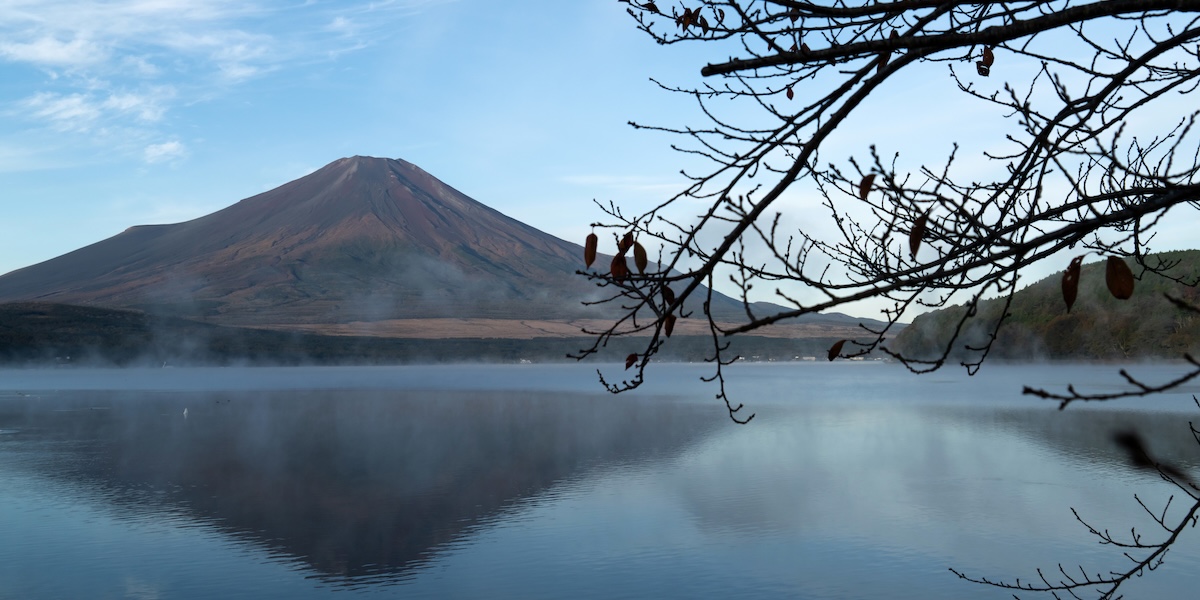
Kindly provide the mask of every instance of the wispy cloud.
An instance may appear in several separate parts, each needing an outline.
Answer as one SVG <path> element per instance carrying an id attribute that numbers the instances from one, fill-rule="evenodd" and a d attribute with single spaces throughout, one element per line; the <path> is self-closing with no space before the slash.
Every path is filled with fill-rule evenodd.
<path id="1" fill-rule="evenodd" d="M 147 124 L 161 120 L 166 109 L 164 103 L 175 94 L 170 87 L 155 87 L 142 92 L 114 92 L 94 91 L 66 94 L 51 92 L 40 92 L 16 102 L 17 114 L 30 117 L 48 124 L 56 131 L 86 133 L 92 132 L 99 127 L 110 127 L 122 121 Z"/>
<path id="2" fill-rule="evenodd" d="M 41 37 L 14 42 L 10 41 L 0 42 L 0 57 L 8 61 L 29 63 L 41 66 L 59 67 L 82 66 L 103 62 L 107 54 L 106 50 L 90 40 L 77 37 L 68 41 L 63 41 L 47 35 Z"/>
<path id="3" fill-rule="evenodd" d="M 177 140 L 174 140 L 146 146 L 143 153 L 143 158 L 146 163 L 152 164 L 178 160 L 186 157 L 187 153 L 186 147 L 182 143 Z"/>
<path id="4" fill-rule="evenodd" d="M 81 94 L 62 95 L 51 93 L 39 93 L 22 101 L 19 106 L 28 114 L 51 123 L 55 129 L 62 131 L 73 131 L 84 132 L 88 131 L 99 117 L 101 113 L 98 107 L 85 96 Z"/>
<path id="5" fill-rule="evenodd" d="M 427 0 L 312 2 L 301 5 L 255 0 L 112 0 L 101 3 L 86 0 L 0 0 L 0 70 L 6 65 L 30 67 L 43 74 L 43 80 L 24 88 L 10 84 L 7 92 L 0 91 L 0 112 L 23 118 L 29 127 L 48 127 L 51 131 L 93 135 L 107 131 L 136 129 L 137 137 L 174 138 L 165 117 L 185 100 L 214 97 L 231 88 L 297 65 L 331 60 L 385 38 L 382 28 L 429 6 L 454 0 Z"/>

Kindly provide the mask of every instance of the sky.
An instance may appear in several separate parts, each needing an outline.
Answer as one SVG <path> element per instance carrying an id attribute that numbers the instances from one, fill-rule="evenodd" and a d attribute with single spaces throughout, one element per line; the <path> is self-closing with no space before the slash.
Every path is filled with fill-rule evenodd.
<path id="1" fill-rule="evenodd" d="M 649 81 L 650 75 L 699 77 L 699 61 L 675 61 L 633 28 L 621 5 L 610 0 L 535 1 L 437 0 L 267 2 L 252 0 L 116 0 L 100 3 L 65 0 L 0 0 L 0 203 L 0 273 L 46 260 L 141 224 L 178 222 L 198 217 L 311 172 L 341 157 L 360 155 L 406 159 L 476 199 L 537 228 L 580 243 L 600 214 L 591 199 L 637 202 L 676 188 L 668 140 L 628 128 L 629 119 L 652 121 L 670 115 L 672 100 Z"/>
<path id="2" fill-rule="evenodd" d="M 699 85 L 702 65 L 727 58 L 699 45 L 659 47 L 635 28 L 622 3 L 611 0 L 381 0 L 377 1 L 155 0 L 0 0 L 0 269 L 1 273 L 40 262 L 117 234 L 133 225 L 179 222 L 202 216 L 311 172 L 339 158 L 355 155 L 403 158 L 474 198 L 542 231 L 579 243 L 602 216 L 593 199 L 638 210 L 679 190 L 686 158 L 670 149 L 671 136 L 631 129 L 627 121 L 676 126 L 703 122 L 691 99 L 662 91 L 650 78 L 681 86 Z M 877 123 L 858 121 L 830 145 L 826 157 L 862 154 L 881 132 L 908 142 L 905 151 L 929 149 L 935 161 L 944 157 L 952 141 L 1002 139 L 1003 129 L 983 117 L 985 108 L 953 96 L 944 65 L 898 83 L 862 113 L 877 115 Z M 940 110 L 895 119 L 898 104 L 927 105 L 931 93 L 944 100 Z M 797 225 L 812 202 L 793 197 Z"/>

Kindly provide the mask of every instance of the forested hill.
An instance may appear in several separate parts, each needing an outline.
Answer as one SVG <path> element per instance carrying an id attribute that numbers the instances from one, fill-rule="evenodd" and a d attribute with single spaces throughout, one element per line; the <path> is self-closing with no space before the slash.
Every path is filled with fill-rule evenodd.
<path id="1" fill-rule="evenodd" d="M 1200 352 L 1200 314 L 1179 309 L 1164 297 L 1165 293 L 1200 305 L 1200 290 L 1151 273 L 1141 274 L 1141 269 L 1130 259 L 1126 259 L 1136 278 L 1134 296 L 1128 300 L 1118 300 L 1109 293 L 1105 281 L 1105 264 L 1102 260 L 1083 265 L 1079 285 L 1078 300 L 1068 314 L 1062 295 L 1062 271 L 1020 290 L 1014 297 L 1009 317 L 1001 330 L 990 356 L 1010 360 L 1038 359 L 1109 360 L 1151 358 L 1179 358 L 1183 352 Z M 959 306 L 929 313 L 916 318 L 889 346 L 906 357 L 927 358 L 938 357 L 967 308 Z M 966 346 L 980 346 L 985 340 L 1004 306 L 1002 298 L 982 302 L 977 315 L 969 319 L 964 327 L 964 335 L 956 342 L 953 358 L 967 356 Z M 1147 260 L 1151 265 L 1157 259 L 1178 263 L 1166 273 L 1193 283 L 1200 277 L 1200 249 L 1157 254 Z"/>

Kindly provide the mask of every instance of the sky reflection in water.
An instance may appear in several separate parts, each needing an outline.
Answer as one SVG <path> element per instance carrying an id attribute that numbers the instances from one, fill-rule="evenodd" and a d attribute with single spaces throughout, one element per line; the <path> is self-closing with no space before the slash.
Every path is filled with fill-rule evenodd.
<path id="1" fill-rule="evenodd" d="M 177 369 L 173 378 L 148 371 L 114 392 L 110 372 L 5 373 L 5 382 L 25 384 L 0 391 L 0 519 L 0 598 L 112 597 L 116 598 L 321 597 L 346 593 L 417 597 L 673 597 L 932 598 L 989 597 L 988 591 L 957 580 L 947 566 L 990 577 L 1035 577 L 1034 568 L 1083 563 L 1092 571 L 1119 566 L 1119 554 L 1097 544 L 1071 516 L 1070 506 L 1101 527 L 1154 533 L 1132 494 L 1160 507 L 1170 488 L 1130 468 L 1108 439 L 1114 429 L 1136 425 L 1158 453 L 1190 469 L 1200 469 L 1199 453 L 1187 430 L 1187 396 L 1065 411 L 1018 396 L 1021 383 L 1112 382 L 1113 367 L 991 368 L 974 381 L 950 374 L 916 379 L 884 365 L 743 366 L 735 379 L 739 398 L 760 414 L 749 427 L 731 425 L 706 388 L 695 385 L 698 367 L 664 366 L 648 393 L 618 397 L 595 394 L 589 370 L 564 367 L 482 367 L 306 371 Z M 1176 597 L 1200 584 L 1194 568 L 1200 545 L 1188 536 L 1159 571 L 1129 587 L 1129 597 Z"/>

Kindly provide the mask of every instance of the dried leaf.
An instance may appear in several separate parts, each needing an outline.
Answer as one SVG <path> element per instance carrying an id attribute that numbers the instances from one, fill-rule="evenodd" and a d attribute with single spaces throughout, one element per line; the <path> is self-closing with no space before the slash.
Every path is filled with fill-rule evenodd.
<path id="1" fill-rule="evenodd" d="M 634 242 L 634 238 L 631 232 L 627 232 L 622 238 L 618 245 L 619 253 L 624 254 L 633 246 Z"/>
<path id="2" fill-rule="evenodd" d="M 584 249 L 585 266 L 590 268 L 597 256 L 598 236 L 594 233 L 592 233 L 587 236 Z"/>
<path id="3" fill-rule="evenodd" d="M 663 297 L 665 305 L 669 307 L 674 303 L 676 298 L 675 294 L 671 288 L 665 285 L 662 288 L 661 293 Z"/>
<path id="4" fill-rule="evenodd" d="M 668 314 L 664 319 L 664 332 L 667 337 L 671 337 L 674 327 L 676 321 L 676 317 L 672 314 Z"/>
<path id="5" fill-rule="evenodd" d="M 809 48 L 806 43 L 801 43 L 801 52 L 806 54 L 812 51 Z"/>
<path id="6" fill-rule="evenodd" d="M 709 24 L 704 16 L 700 16 L 699 20 L 699 24 L 701 28 L 704 33 L 708 33 L 709 29 Z"/>
<path id="7" fill-rule="evenodd" d="M 1072 260 L 1063 275 L 1062 280 L 1062 290 L 1063 298 L 1067 306 L 1067 310 L 1069 313 L 1077 298 L 1081 269 L 1081 264 L 1085 255 L 1080 255 Z"/>
<path id="8" fill-rule="evenodd" d="M 867 199 L 868 195 L 872 188 L 875 177 L 874 173 L 864 176 L 859 185 L 859 193 L 860 199 L 864 201 Z"/>
<path id="9" fill-rule="evenodd" d="M 1123 300 L 1129 299 L 1132 295 L 1134 290 L 1134 278 L 1130 269 L 1123 259 L 1115 257 L 1108 257 L 1106 271 L 1106 283 L 1109 290 L 1114 297 Z"/>
<path id="10" fill-rule="evenodd" d="M 614 279 L 619 281 L 625 279 L 630 273 L 624 254 L 619 254 L 614 256 L 610 265 L 610 272 Z"/>
<path id="11" fill-rule="evenodd" d="M 844 345 L 847 340 L 840 340 L 831 347 L 828 352 L 828 360 L 832 361 L 837 358 L 840 354 Z"/>
<path id="12" fill-rule="evenodd" d="M 786 95 L 787 99 L 791 100 L 794 99 L 794 94 L 793 90 L 791 86 L 790 86 L 786 88 Z"/>
<path id="13" fill-rule="evenodd" d="M 791 22 L 794 23 L 798 20 L 799 16 L 799 12 L 795 10 L 794 10 L 790 12 L 789 17 Z"/>
<path id="14" fill-rule="evenodd" d="M 645 3 L 644 9 L 651 11 L 655 13 L 659 13 L 660 12 L 658 8 L 655 3 L 653 1 Z"/>
<path id="15" fill-rule="evenodd" d="M 638 355 L 636 353 L 632 353 L 627 356 L 625 362 L 625 369 L 627 370 L 632 367 L 636 363 L 638 359 Z"/>
<path id="16" fill-rule="evenodd" d="M 980 61 L 984 66 L 989 68 L 993 65 L 994 61 L 994 56 L 993 52 L 990 47 L 985 46 L 983 52 L 982 60 Z"/>
<path id="17" fill-rule="evenodd" d="M 911 256 L 915 259 L 925 233 L 928 219 L 928 212 L 918 217 L 914 223 L 909 235 L 909 244 Z"/>
<path id="18" fill-rule="evenodd" d="M 648 257 L 645 249 L 639 242 L 634 242 L 633 248 L 634 252 L 634 261 L 639 273 L 644 274 L 648 264 Z"/>

